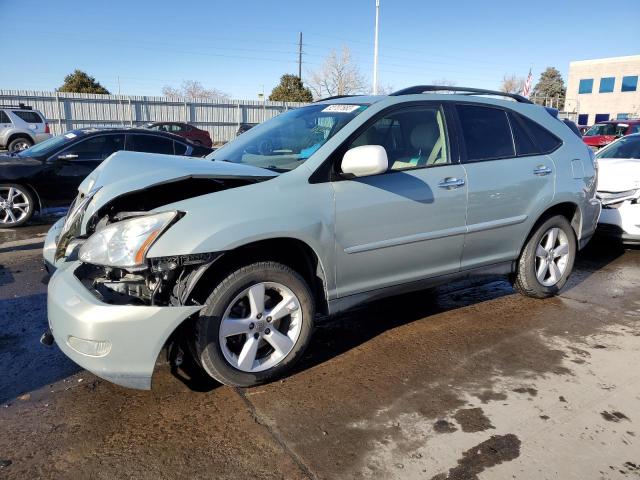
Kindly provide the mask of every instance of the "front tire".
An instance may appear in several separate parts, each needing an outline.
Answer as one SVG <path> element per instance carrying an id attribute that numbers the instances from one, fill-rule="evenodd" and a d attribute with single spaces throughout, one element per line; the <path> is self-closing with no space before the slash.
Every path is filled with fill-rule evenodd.
<path id="1" fill-rule="evenodd" d="M 275 262 L 259 262 L 238 269 L 225 278 L 211 293 L 195 325 L 195 352 L 201 365 L 210 376 L 226 385 L 248 387 L 271 381 L 285 374 L 300 359 L 310 340 L 313 328 L 315 310 L 311 290 L 302 277 L 289 267 Z"/>
<path id="2" fill-rule="evenodd" d="M 566 283 L 573 267 L 577 250 L 577 241 L 572 227 L 564 216 L 558 215 L 549 218 L 538 226 L 527 242 L 518 261 L 516 272 L 512 279 L 512 284 L 517 291 L 524 295 L 535 298 L 546 298 L 556 295 Z"/>
<path id="3" fill-rule="evenodd" d="M 30 191 L 21 185 L 9 183 L 0 183 L 0 227 L 9 228 L 18 227 L 29 221 L 33 214 L 35 209 L 35 203 L 34 198 Z"/>

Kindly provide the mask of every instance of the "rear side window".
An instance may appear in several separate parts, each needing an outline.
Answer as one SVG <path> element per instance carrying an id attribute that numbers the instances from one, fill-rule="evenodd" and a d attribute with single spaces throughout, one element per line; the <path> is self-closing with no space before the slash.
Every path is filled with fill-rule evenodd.
<path id="1" fill-rule="evenodd" d="M 174 154 L 174 144 L 173 140 L 158 136 L 139 134 L 140 135 L 132 134 L 127 135 L 127 143 L 126 150 L 141 152 L 165 154 Z"/>
<path id="2" fill-rule="evenodd" d="M 473 105 L 457 105 L 457 110 L 461 125 L 467 157 L 467 161 L 479 161 L 511 157 L 515 156 L 514 145 L 506 112 L 502 109 Z"/>
<path id="3" fill-rule="evenodd" d="M 11 122 L 8 116 L 5 112 L 0 110 L 0 123 L 11 123 Z"/>
<path id="4" fill-rule="evenodd" d="M 539 148 L 541 153 L 549 153 L 557 149 L 562 144 L 561 140 L 539 124 L 523 116 L 517 115 L 517 117 L 521 120 L 525 127 L 532 137 Z"/>
<path id="5" fill-rule="evenodd" d="M 183 155 L 186 153 L 187 149 L 187 145 L 183 144 L 179 142 L 174 142 L 175 154 L 178 155 Z"/>
<path id="6" fill-rule="evenodd" d="M 533 155 L 540 154 L 540 150 L 535 143 L 523 124 L 522 117 L 513 113 L 509 113 L 509 118 L 513 134 L 517 156 Z"/>
<path id="7" fill-rule="evenodd" d="M 43 121 L 39 114 L 35 112 L 31 111 L 12 111 L 13 113 L 23 120 L 28 123 L 43 123 Z"/>

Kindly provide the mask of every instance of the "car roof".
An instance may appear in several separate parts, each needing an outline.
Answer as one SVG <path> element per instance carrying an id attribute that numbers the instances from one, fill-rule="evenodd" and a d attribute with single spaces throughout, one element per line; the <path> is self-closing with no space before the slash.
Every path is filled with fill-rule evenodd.
<path id="1" fill-rule="evenodd" d="M 390 105 L 422 100 L 443 101 L 475 102 L 512 107 L 534 105 L 531 103 L 523 103 L 497 95 L 484 94 L 479 94 L 445 93 L 447 89 L 443 87 L 442 91 L 396 95 L 355 95 L 331 97 L 314 102 L 314 104 L 347 104 L 372 105 L 376 103 L 383 102 Z"/>
<path id="2" fill-rule="evenodd" d="M 597 122 L 597 124 L 621 124 L 619 123 L 626 124 L 633 124 L 640 123 L 640 119 L 628 119 L 624 120 L 612 120 Z"/>
<path id="3" fill-rule="evenodd" d="M 163 136 L 184 142 L 185 138 L 169 132 L 165 132 L 150 130 L 146 128 L 136 127 L 87 127 L 85 128 L 72 130 L 64 133 L 73 133 L 78 136 L 98 134 L 99 133 L 137 133 L 149 135 Z"/>

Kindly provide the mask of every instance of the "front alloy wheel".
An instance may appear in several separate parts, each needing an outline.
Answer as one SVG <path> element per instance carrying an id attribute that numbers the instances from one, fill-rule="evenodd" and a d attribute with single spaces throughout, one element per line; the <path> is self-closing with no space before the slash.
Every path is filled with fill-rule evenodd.
<path id="1" fill-rule="evenodd" d="M 259 282 L 243 290 L 231 302 L 222 319 L 219 334 L 219 343 L 225 359 L 235 368 L 241 371 L 255 373 L 277 366 L 292 350 L 299 337 L 303 321 L 303 314 L 298 297 L 287 287 L 281 284 L 272 282 Z"/>
<path id="2" fill-rule="evenodd" d="M 209 375 L 224 384 L 245 387 L 267 382 L 280 376 L 290 369 L 301 356 L 309 342 L 313 328 L 314 304 L 310 288 L 299 274 L 286 265 L 274 262 L 259 262 L 237 269 L 218 284 L 207 300 L 195 324 L 194 351 L 200 364 Z"/>
<path id="3" fill-rule="evenodd" d="M 33 198 L 29 192 L 23 187 L 19 185 L 9 184 L 0 184 L 0 227 L 16 227 L 22 225 L 28 221 L 32 215 L 34 210 L 34 203 Z"/>

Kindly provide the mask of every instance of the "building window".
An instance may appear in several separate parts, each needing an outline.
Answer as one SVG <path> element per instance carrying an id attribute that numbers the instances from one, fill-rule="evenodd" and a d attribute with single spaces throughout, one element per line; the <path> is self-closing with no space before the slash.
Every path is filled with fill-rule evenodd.
<path id="1" fill-rule="evenodd" d="M 581 79 L 579 83 L 579 94 L 588 94 L 592 93 L 593 85 L 593 79 Z"/>
<path id="2" fill-rule="evenodd" d="M 596 114 L 595 117 L 595 123 L 597 123 L 604 122 L 609 120 L 610 116 L 608 113 L 602 113 L 600 114 Z"/>
<path id="3" fill-rule="evenodd" d="M 625 120 L 629 119 L 629 114 L 627 113 L 618 113 L 616 117 L 616 120 Z"/>
<path id="4" fill-rule="evenodd" d="M 588 125 L 588 121 L 589 115 L 587 114 L 579 114 L 578 117 L 578 125 Z"/>
<path id="5" fill-rule="evenodd" d="M 613 92 L 614 88 L 615 81 L 615 77 L 604 77 L 600 79 L 599 93 L 609 93 Z"/>
<path id="6" fill-rule="evenodd" d="M 625 76 L 622 78 L 622 82 L 621 91 L 624 92 L 632 92 L 637 90 L 638 78 L 637 74 L 636 76 Z"/>

